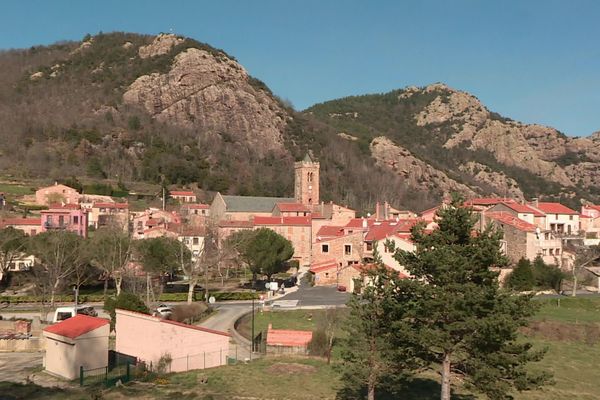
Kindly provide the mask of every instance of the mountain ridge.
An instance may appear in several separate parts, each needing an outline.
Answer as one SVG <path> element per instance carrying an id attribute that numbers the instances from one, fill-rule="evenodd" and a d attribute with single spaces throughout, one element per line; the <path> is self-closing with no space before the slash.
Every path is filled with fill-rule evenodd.
<path id="1" fill-rule="evenodd" d="M 310 151 L 321 161 L 323 198 L 352 206 L 361 211 L 370 209 L 377 200 L 418 210 L 434 204 L 455 189 L 467 195 L 511 195 L 521 200 L 533 197 L 559 199 L 576 206 L 580 199 L 595 201 L 600 195 L 597 168 L 600 161 L 600 132 L 584 138 L 569 138 L 554 128 L 517 122 L 488 110 L 475 96 L 440 83 L 419 87 L 412 86 L 380 94 L 351 96 L 314 105 L 298 113 L 275 96 L 265 84 L 251 76 L 233 57 L 206 44 L 168 33 L 156 36 L 116 33 L 87 36 L 81 41 L 0 53 L 0 67 L 7 72 L 0 80 L 0 140 L 0 168 L 7 174 L 23 177 L 55 178 L 84 175 L 96 179 L 136 180 L 177 185 L 196 185 L 205 191 L 247 195 L 284 195 L 292 192 L 293 161 Z"/>

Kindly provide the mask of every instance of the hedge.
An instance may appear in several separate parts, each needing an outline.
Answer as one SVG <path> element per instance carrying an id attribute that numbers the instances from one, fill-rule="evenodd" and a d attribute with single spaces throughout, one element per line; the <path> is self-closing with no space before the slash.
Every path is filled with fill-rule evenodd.
<path id="1" fill-rule="evenodd" d="M 210 296 L 214 296 L 216 301 L 237 300 L 245 300 L 258 299 L 259 293 L 253 292 L 211 292 Z M 26 303 L 37 303 L 41 301 L 41 296 L 26 295 L 28 296 L 0 296 L 0 302 L 3 303 L 15 304 Z M 159 297 L 159 301 L 172 302 L 187 301 L 187 293 L 164 293 Z M 104 297 L 100 294 L 96 294 L 92 295 L 79 295 L 79 303 L 96 302 L 104 302 Z M 66 302 L 74 302 L 74 295 L 55 295 L 55 302 L 63 303 Z M 204 292 L 194 292 L 194 300 L 202 300 L 204 296 Z"/>

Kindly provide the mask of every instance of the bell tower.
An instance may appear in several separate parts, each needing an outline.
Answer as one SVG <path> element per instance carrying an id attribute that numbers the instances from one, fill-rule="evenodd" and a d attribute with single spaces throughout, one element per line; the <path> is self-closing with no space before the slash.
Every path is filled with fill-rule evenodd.
<path id="1" fill-rule="evenodd" d="M 295 198 L 296 202 L 309 206 L 319 204 L 320 200 L 319 195 L 319 174 L 320 166 L 319 162 L 314 162 L 308 153 L 307 153 L 303 160 L 295 163 Z"/>

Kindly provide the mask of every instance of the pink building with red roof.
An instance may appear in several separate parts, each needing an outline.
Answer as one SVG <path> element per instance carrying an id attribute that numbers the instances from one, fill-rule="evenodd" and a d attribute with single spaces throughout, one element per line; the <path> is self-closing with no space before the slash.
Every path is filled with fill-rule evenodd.
<path id="1" fill-rule="evenodd" d="M 53 205 L 50 205 L 48 210 L 41 211 L 41 232 L 52 231 L 69 231 L 75 233 L 80 236 L 86 238 L 88 231 L 88 212 L 84 210 L 77 204 L 57 204 Z"/>
<path id="2" fill-rule="evenodd" d="M 266 344 L 267 342 L 267 353 L 271 352 L 280 353 L 284 352 L 289 353 L 303 354 L 307 353 L 307 347 L 312 339 L 312 331 L 295 330 L 273 329 L 272 324 L 268 325 Z"/>
<path id="3" fill-rule="evenodd" d="M 8 227 L 13 227 L 13 228 L 22 230 L 26 234 L 31 236 L 35 235 L 41 231 L 41 218 L 8 218 L 0 220 L 0 229 Z"/>
<path id="4" fill-rule="evenodd" d="M 167 320 L 136 312 L 116 309 L 116 343 L 115 348 L 117 352 L 131 356 L 148 364 L 156 365 L 162 356 L 168 354 L 172 360 L 169 370 L 175 372 L 216 367 L 226 364 L 229 353 L 230 334 L 197 326 Z"/>
<path id="5" fill-rule="evenodd" d="M 80 368 L 89 369 L 102 368 L 108 366 L 109 320 L 79 314 L 75 316 L 45 328 L 43 332 L 45 339 L 45 345 L 44 368 L 50 373 L 71 380 L 78 379 Z"/>

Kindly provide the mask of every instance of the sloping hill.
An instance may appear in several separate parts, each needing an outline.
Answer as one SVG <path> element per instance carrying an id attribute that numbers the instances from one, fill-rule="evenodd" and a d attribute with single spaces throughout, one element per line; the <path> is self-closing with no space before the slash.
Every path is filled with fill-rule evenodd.
<path id="1" fill-rule="evenodd" d="M 0 172 L 24 179 L 63 179 L 75 176 L 87 179 L 197 185 L 204 190 L 237 194 L 283 196 L 292 194 L 293 162 L 309 150 L 322 164 L 322 197 L 363 210 L 371 209 L 377 200 L 417 210 L 433 205 L 450 192 L 457 191 L 469 196 L 493 194 L 518 198 L 557 195 L 576 207 L 581 197 L 596 200 L 599 193 L 600 134 L 585 138 L 570 138 L 549 127 L 521 124 L 490 111 L 473 96 L 438 83 L 422 88 L 411 87 L 384 94 L 356 96 L 318 104 L 299 114 L 284 105 L 263 83 L 251 76 L 231 55 L 195 40 L 173 35 L 148 36 L 126 33 L 111 33 L 85 37 L 82 41 L 0 52 Z"/>

